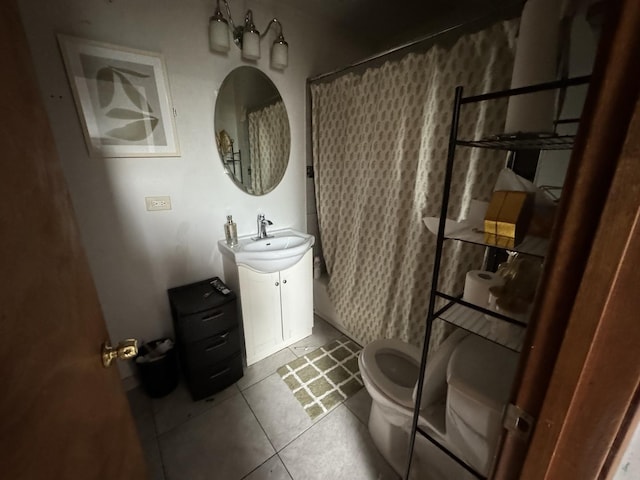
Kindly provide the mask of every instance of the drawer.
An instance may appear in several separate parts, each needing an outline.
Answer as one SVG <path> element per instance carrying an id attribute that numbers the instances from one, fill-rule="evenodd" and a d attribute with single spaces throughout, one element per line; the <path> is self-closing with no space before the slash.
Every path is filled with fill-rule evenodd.
<path id="1" fill-rule="evenodd" d="M 168 290 L 168 295 L 172 310 L 175 316 L 188 315 L 206 310 L 213 309 L 221 306 L 236 299 L 236 295 L 232 292 L 226 295 L 224 295 L 211 286 L 211 281 L 216 277 L 209 279 L 183 286 L 172 288 Z"/>
<path id="2" fill-rule="evenodd" d="M 192 371 L 188 377 L 188 382 L 189 389 L 194 400 L 198 400 L 216 393 L 231 385 L 243 376 L 242 359 L 239 353 L 221 362 L 199 369 Z"/>
<path id="3" fill-rule="evenodd" d="M 186 362 L 188 370 L 192 370 L 204 367 L 220 361 L 237 353 L 240 352 L 240 348 L 239 327 L 228 330 L 225 330 L 211 337 L 184 345 L 184 353 L 183 357 Z"/>
<path id="4" fill-rule="evenodd" d="M 180 336 L 182 342 L 192 342 L 210 337 L 224 331 L 234 329 L 237 325 L 237 303 L 233 301 L 219 307 L 207 310 L 194 314 L 179 317 L 176 321 Z"/>

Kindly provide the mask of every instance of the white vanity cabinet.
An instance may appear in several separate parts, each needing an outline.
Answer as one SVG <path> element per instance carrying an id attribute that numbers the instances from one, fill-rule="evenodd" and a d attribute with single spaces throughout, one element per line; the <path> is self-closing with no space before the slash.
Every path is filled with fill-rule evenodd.
<path id="1" fill-rule="evenodd" d="M 269 273 L 262 273 L 243 265 L 237 265 L 241 300 L 247 364 L 248 366 L 311 334 L 313 323 L 312 250 L 308 250 L 296 264 L 279 272 Z"/>

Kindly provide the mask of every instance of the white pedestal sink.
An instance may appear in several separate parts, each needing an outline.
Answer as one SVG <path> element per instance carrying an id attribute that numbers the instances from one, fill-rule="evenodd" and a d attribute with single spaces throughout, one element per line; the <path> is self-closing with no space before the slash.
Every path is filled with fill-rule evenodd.
<path id="1" fill-rule="evenodd" d="M 313 245 L 315 240 L 314 236 L 291 229 L 271 231 L 268 238 L 255 240 L 255 236 L 245 236 L 240 238 L 237 246 L 229 247 L 223 239 L 218 241 L 219 249 L 223 255 L 230 257 L 236 264 L 248 267 L 257 272 L 264 273 L 272 273 L 284 270 L 296 264 Z"/>
<path id="2" fill-rule="evenodd" d="M 238 245 L 230 248 L 223 239 L 217 243 L 223 256 L 225 282 L 240 294 L 242 311 L 243 339 L 246 364 L 250 365 L 310 335 L 313 327 L 312 247 L 315 240 L 313 236 L 290 229 L 269 232 L 271 237 L 257 240 L 250 236 L 240 237 Z"/>

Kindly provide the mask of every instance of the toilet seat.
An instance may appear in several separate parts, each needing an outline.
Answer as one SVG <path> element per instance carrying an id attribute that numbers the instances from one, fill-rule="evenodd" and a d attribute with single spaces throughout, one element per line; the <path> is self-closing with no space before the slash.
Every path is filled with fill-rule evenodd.
<path id="1" fill-rule="evenodd" d="M 366 375 L 373 384 L 390 399 L 398 404 L 413 409 L 414 401 L 412 397 L 415 383 L 417 381 L 420 363 L 420 350 L 416 347 L 396 339 L 384 339 L 375 341 L 367 345 L 360 355 L 360 366 L 366 371 Z M 413 369 L 415 369 L 415 381 L 409 384 L 408 378 L 412 377 Z M 395 371 L 399 377 L 392 378 Z"/>

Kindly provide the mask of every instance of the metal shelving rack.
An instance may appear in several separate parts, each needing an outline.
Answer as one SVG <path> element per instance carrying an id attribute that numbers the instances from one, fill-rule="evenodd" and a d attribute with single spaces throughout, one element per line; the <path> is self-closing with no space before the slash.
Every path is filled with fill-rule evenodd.
<path id="1" fill-rule="evenodd" d="M 224 154 L 223 159 L 224 164 L 228 167 L 233 174 L 236 179 L 241 183 L 243 182 L 243 174 L 241 153 L 240 150 L 235 151 L 233 141 L 231 143 L 230 150 Z"/>
<path id="2" fill-rule="evenodd" d="M 462 300 L 462 295 L 454 296 L 438 290 L 438 284 L 444 241 L 450 240 L 467 242 L 504 250 L 517 251 L 541 257 L 545 256 L 548 245 L 546 240 L 528 237 L 515 248 L 507 249 L 486 244 L 483 238 L 483 233 L 470 230 L 457 233 L 449 237 L 445 236 L 445 229 L 456 147 L 484 148 L 510 151 L 529 150 L 569 150 L 573 148 L 574 135 L 551 135 L 545 136 L 523 135 L 502 135 L 480 140 L 458 138 L 458 126 L 461 107 L 468 104 L 548 90 L 560 89 L 589 83 L 590 75 L 573 78 L 524 87 L 465 97 L 461 86 L 456 88 L 448 150 L 443 196 L 436 246 L 436 250 L 424 341 L 416 394 L 416 399 L 422 398 L 423 387 L 428 353 L 428 348 L 433 322 L 438 319 L 519 352 L 527 324 Z M 446 445 L 419 425 L 420 409 L 420 401 L 416 400 L 410 433 L 405 480 L 409 480 L 416 434 L 425 438 L 475 478 L 483 480 L 487 478 L 478 472 L 448 449 Z M 491 316 L 494 322 L 503 322 L 507 334 L 500 335 L 488 329 L 485 315 Z M 445 305 L 436 310 L 435 306 L 438 299 L 446 301 Z M 555 124 L 570 123 L 577 123 L 577 119 L 561 120 Z"/>

